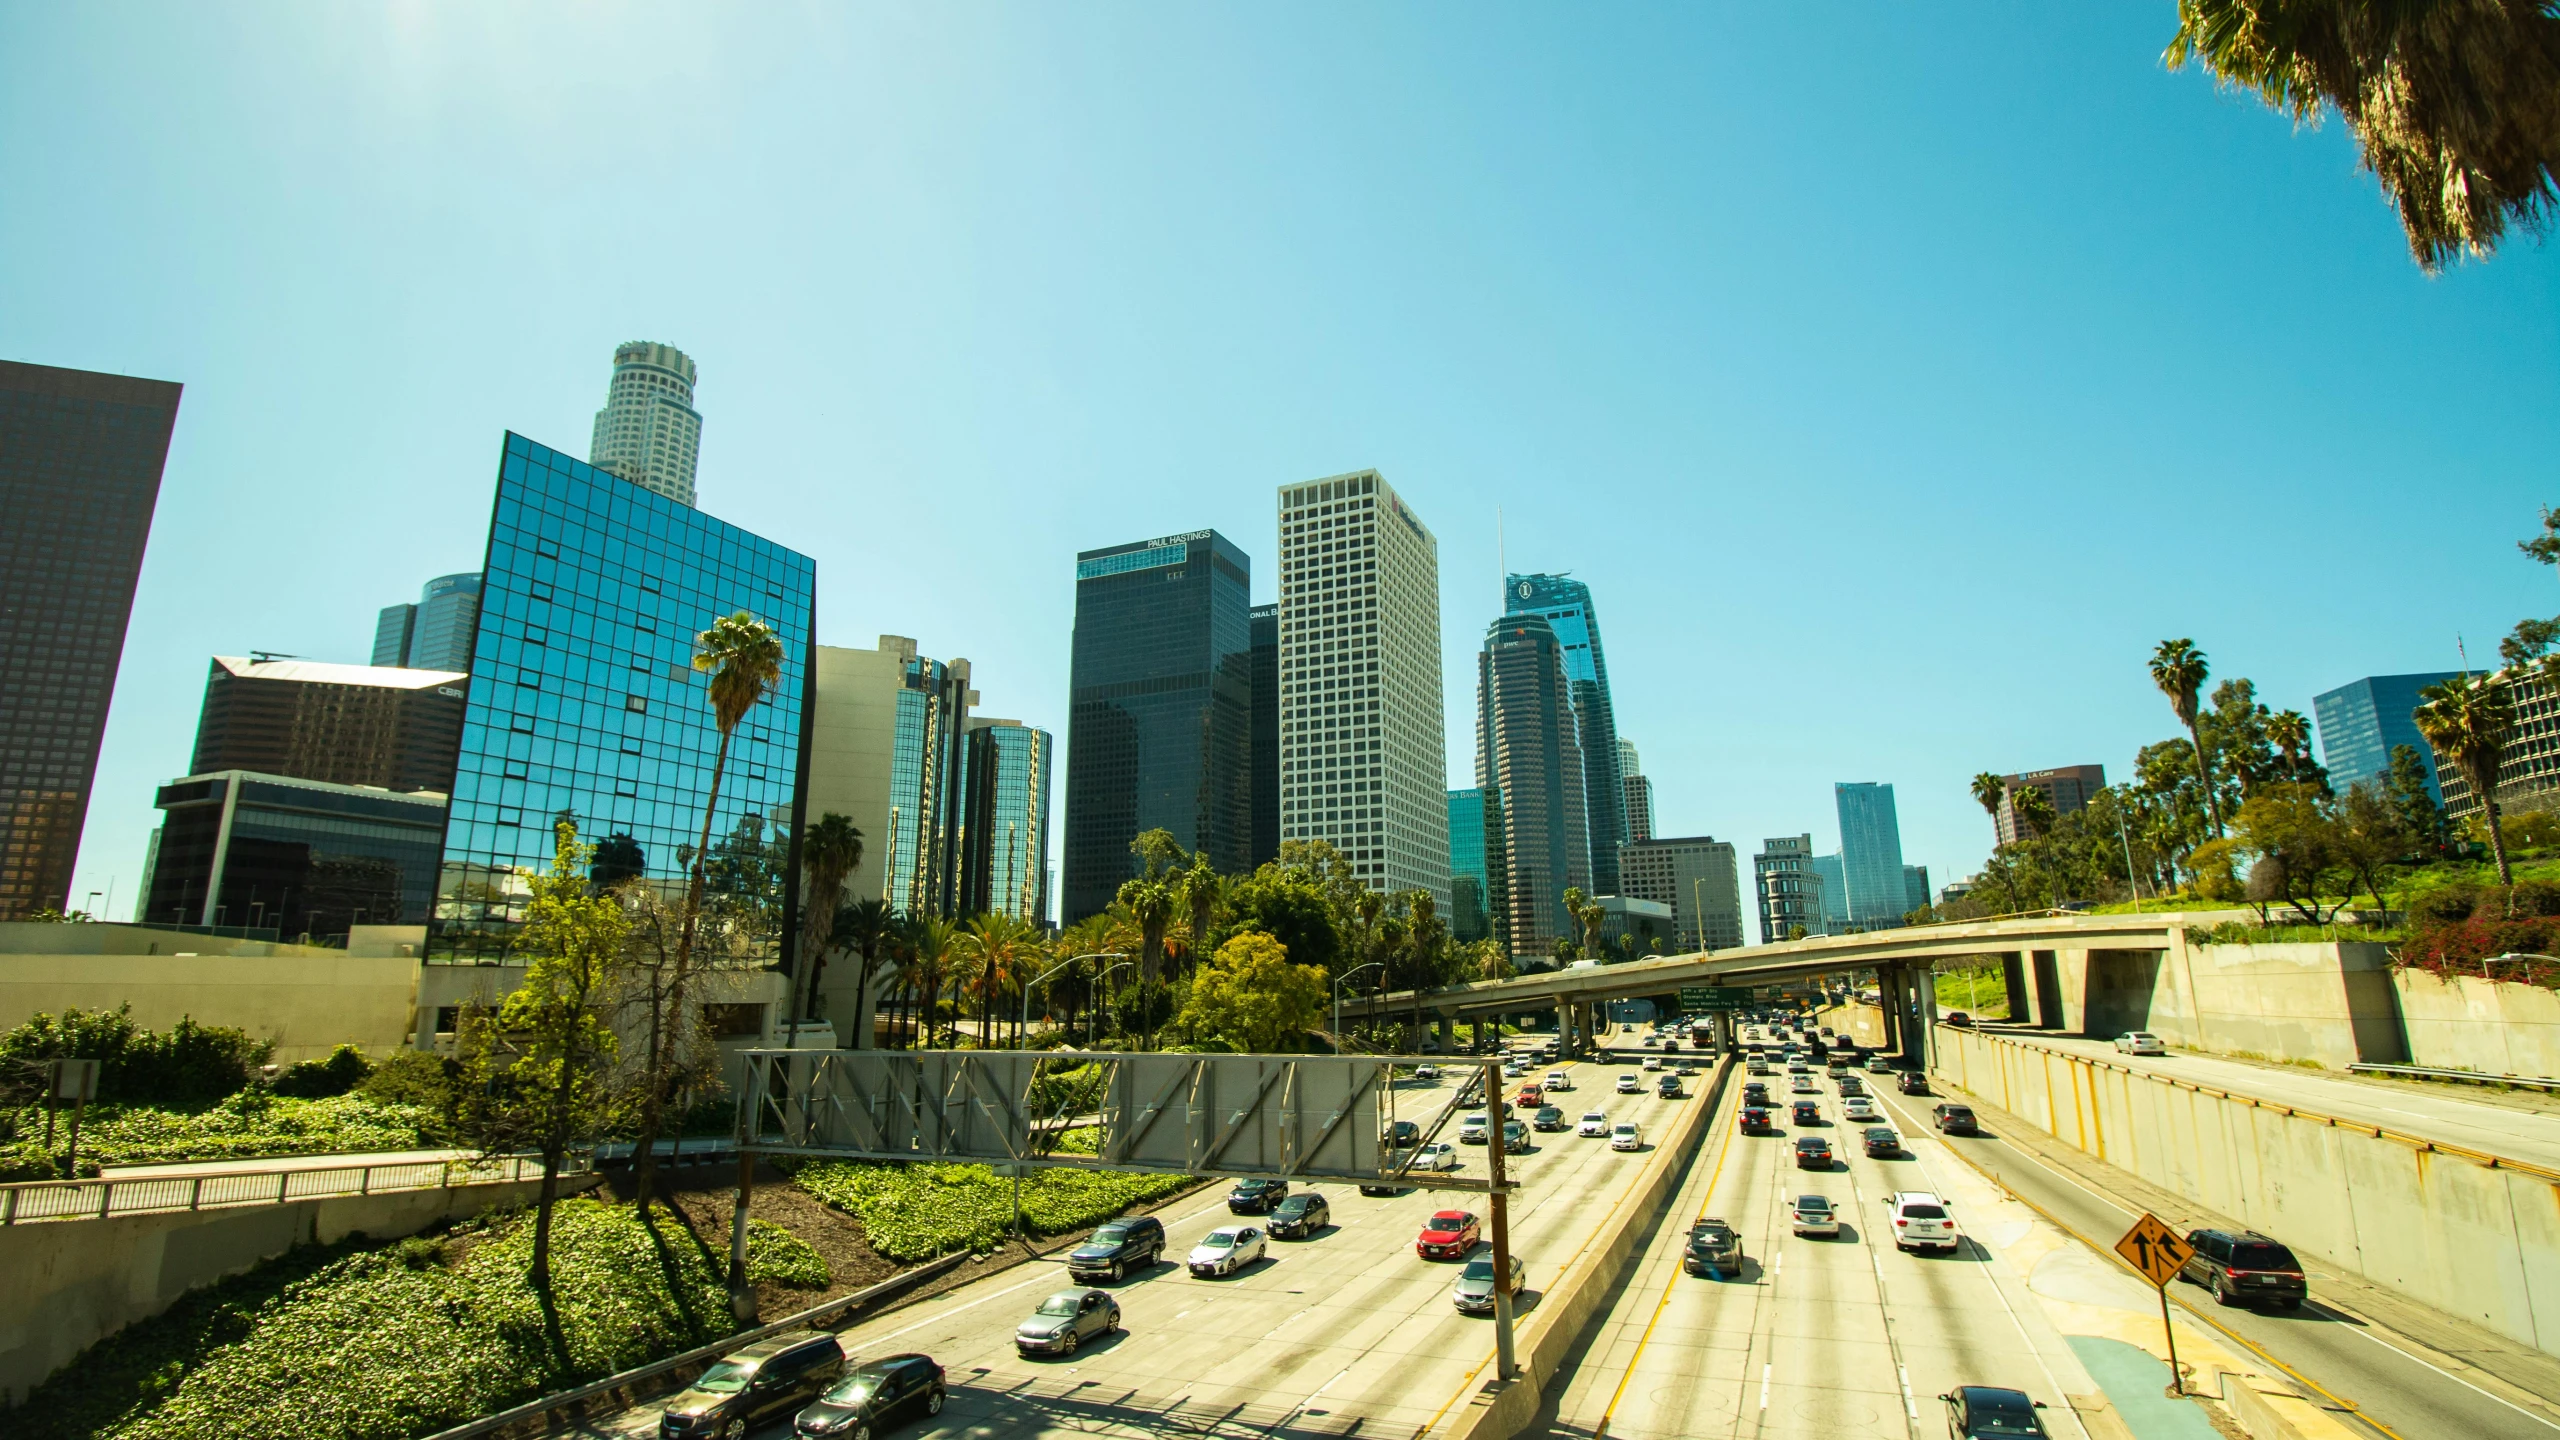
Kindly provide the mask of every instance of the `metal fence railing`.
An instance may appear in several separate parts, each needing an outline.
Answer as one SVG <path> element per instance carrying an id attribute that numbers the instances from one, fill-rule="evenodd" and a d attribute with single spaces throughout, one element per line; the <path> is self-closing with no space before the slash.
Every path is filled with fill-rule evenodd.
<path id="1" fill-rule="evenodd" d="M 464 1158 L 266 1170 L 223 1171 L 185 1175 L 28 1182 L 0 1185 L 0 1225 L 57 1220 L 99 1219 L 119 1215 L 285 1204 L 304 1200 L 539 1179 L 542 1167 L 538 1157 L 514 1156 L 491 1160 Z M 564 1166 L 564 1173 L 583 1173 L 587 1164 L 581 1159 Z"/>

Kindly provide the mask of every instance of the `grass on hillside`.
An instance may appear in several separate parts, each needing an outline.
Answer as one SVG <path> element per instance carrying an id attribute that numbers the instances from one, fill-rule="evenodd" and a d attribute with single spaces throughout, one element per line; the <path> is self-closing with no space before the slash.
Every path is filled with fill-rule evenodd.
<path id="1" fill-rule="evenodd" d="M 857 1217 L 874 1252 L 892 1260 L 910 1263 L 961 1250 L 987 1251 L 1004 1242 L 1012 1229 L 1014 1182 L 979 1164 L 819 1162 L 800 1167 L 795 1181 L 819 1199 Z M 1044 1168 L 1025 1176 L 1020 1187 L 1025 1232 L 1052 1236 L 1121 1214 L 1128 1206 L 1168 1195 L 1195 1182 L 1190 1177 Z"/>
<path id="2" fill-rule="evenodd" d="M 182 1299 L 168 1311 L 103 1340 L 37 1389 L 6 1427 L 16 1440 L 306 1440 L 407 1440 L 718 1338 L 734 1330 L 724 1286 L 724 1236 L 693 1237 L 663 1212 L 646 1228 L 629 1207 L 572 1198 L 556 1210 L 552 1264 L 563 1353 L 554 1350 L 538 1299 L 525 1280 L 532 1230 L 529 1214 L 484 1218 L 436 1238 L 304 1247 Z M 815 1251 L 779 1228 L 755 1221 L 749 1248 L 750 1277 L 796 1288 L 823 1288 L 828 1272 Z"/>

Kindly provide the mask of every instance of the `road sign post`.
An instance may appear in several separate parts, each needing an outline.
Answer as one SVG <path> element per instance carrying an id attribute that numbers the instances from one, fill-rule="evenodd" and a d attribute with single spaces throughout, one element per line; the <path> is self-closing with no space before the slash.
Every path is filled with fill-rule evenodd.
<path id="1" fill-rule="evenodd" d="M 2194 1253 L 2193 1248 L 2155 1216 L 2145 1212 L 2113 1248 L 2133 1268 L 2155 1286 L 2159 1296 L 2171 1378 L 2168 1390 L 2172 1395 L 2184 1395 L 2183 1378 L 2176 1355 L 2174 1333 L 2167 1296 L 2167 1286 Z"/>
<path id="2" fill-rule="evenodd" d="M 1507 1143 L 1507 1108 L 1501 1094 L 1501 1066 L 1498 1058 L 1491 1058 L 1484 1065 L 1483 1080 L 1488 1126 L 1488 1156 L 1491 1187 L 1488 1204 L 1491 1232 L 1498 1380 L 1509 1380 L 1515 1372 L 1514 1302 L 1508 1287 L 1510 1258 L 1505 1170 Z"/>

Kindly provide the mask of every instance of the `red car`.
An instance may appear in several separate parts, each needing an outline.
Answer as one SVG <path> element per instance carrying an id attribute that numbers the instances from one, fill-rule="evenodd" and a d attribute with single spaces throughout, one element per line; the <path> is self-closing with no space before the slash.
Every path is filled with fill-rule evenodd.
<path id="1" fill-rule="evenodd" d="M 1417 1254 L 1424 1259 L 1464 1259 L 1480 1240 L 1480 1222 L 1476 1216 L 1465 1211 L 1449 1210 L 1435 1213 L 1427 1222 L 1416 1243 Z"/>
<path id="2" fill-rule="evenodd" d="M 1519 1092 L 1514 1103 L 1519 1108 L 1534 1110 L 1544 1105 L 1543 1091 L 1539 1085 L 1524 1085 Z"/>

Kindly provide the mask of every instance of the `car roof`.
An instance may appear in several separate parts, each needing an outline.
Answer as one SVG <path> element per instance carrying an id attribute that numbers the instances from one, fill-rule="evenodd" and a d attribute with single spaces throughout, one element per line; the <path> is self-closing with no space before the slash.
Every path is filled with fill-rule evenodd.
<path id="1" fill-rule="evenodd" d="M 1457 1210 L 1444 1210 L 1438 1212 L 1434 1212 L 1430 1219 L 1434 1223 L 1445 1220 L 1464 1221 L 1472 1218 L 1469 1212 Z"/>
<path id="2" fill-rule="evenodd" d="M 1968 1385 L 1959 1387 L 1956 1393 L 1970 1406 L 1998 1406 L 2004 1408 L 2032 1408 L 2033 1402 L 2026 1392 L 2006 1387 Z"/>
<path id="3" fill-rule="evenodd" d="M 1894 1193 L 1888 1197 L 1891 1203 L 1917 1203 L 1940 1204 L 1946 1203 L 1936 1193 L 1927 1191 L 1903 1191 Z"/>
<path id="4" fill-rule="evenodd" d="M 812 1341 L 823 1340 L 834 1342 L 836 1338 L 830 1333 L 811 1330 L 799 1330 L 768 1337 L 729 1353 L 724 1359 L 734 1362 L 761 1362 Z"/>

